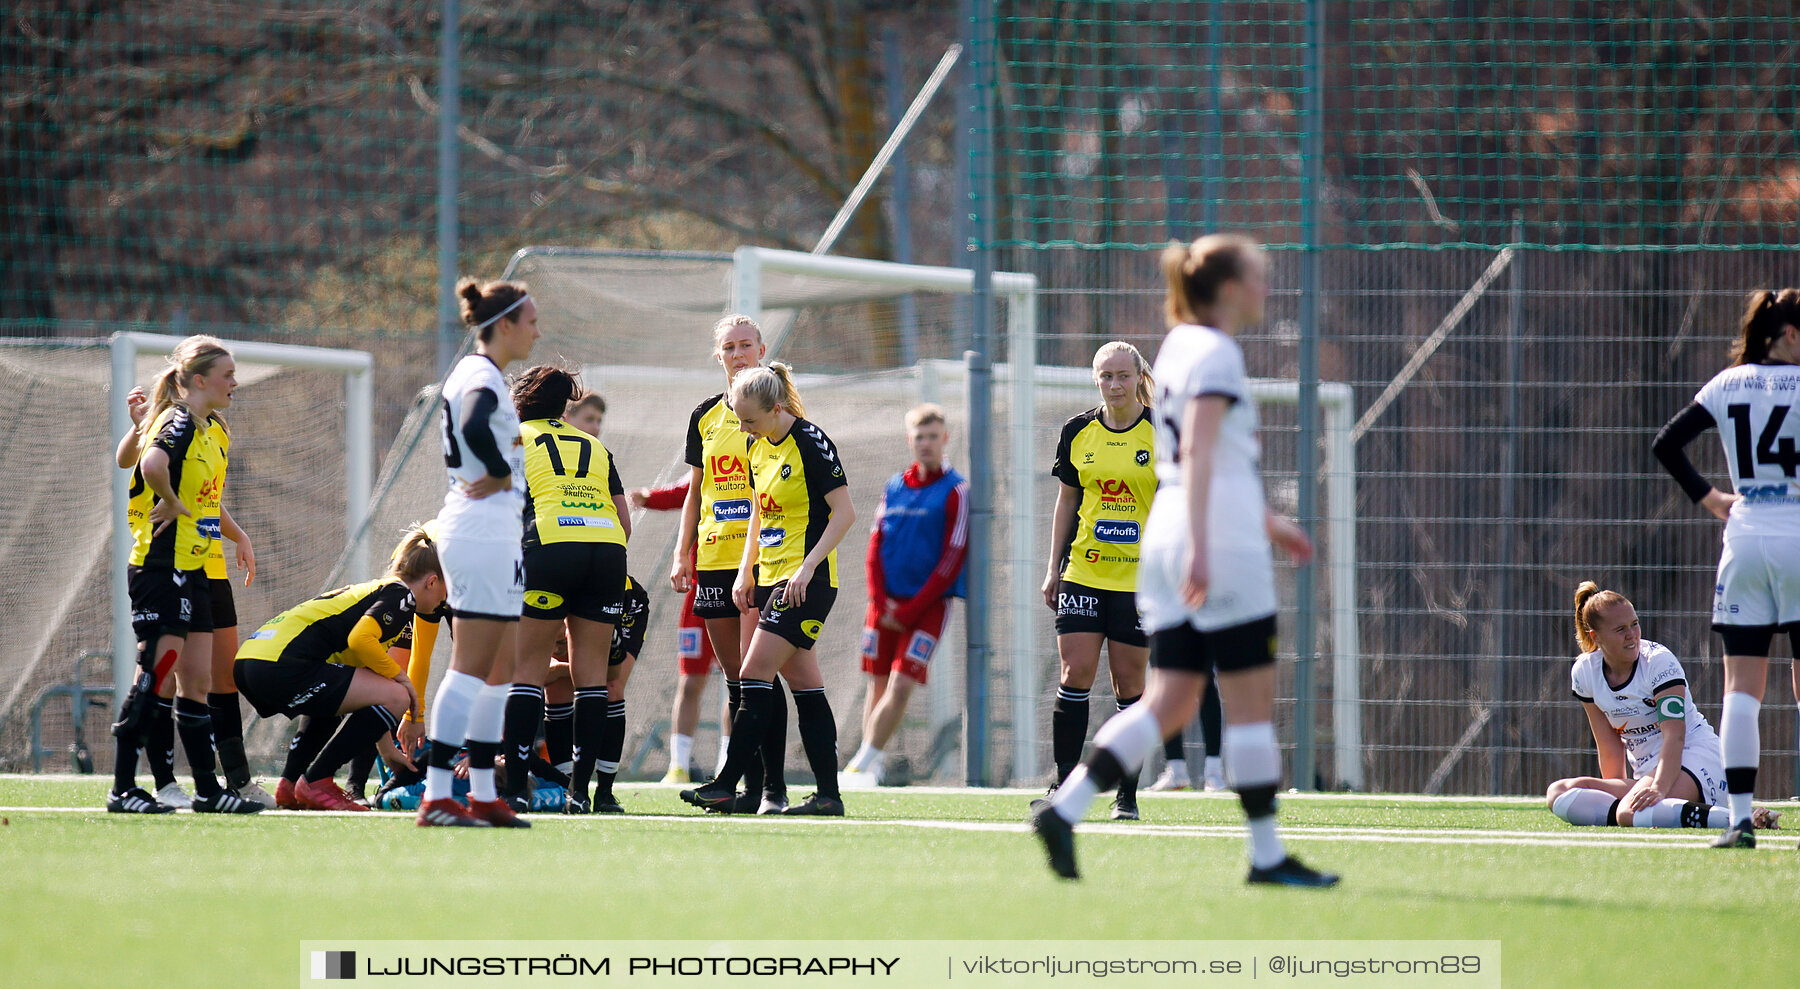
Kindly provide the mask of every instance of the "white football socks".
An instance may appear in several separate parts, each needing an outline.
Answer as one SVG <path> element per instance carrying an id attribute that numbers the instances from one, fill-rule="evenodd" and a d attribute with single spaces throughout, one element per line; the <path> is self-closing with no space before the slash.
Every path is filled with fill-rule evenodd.
<path id="1" fill-rule="evenodd" d="M 1094 746 L 1111 754 L 1125 774 L 1137 772 L 1151 753 L 1162 745 L 1163 739 L 1160 725 L 1148 705 L 1134 704 L 1111 717 L 1094 736 Z M 1091 778 L 1085 762 L 1076 768 L 1058 789 L 1052 804 L 1054 811 L 1068 823 L 1073 824 L 1081 820 L 1098 793 L 1098 787 Z"/>
<path id="2" fill-rule="evenodd" d="M 1724 765 L 1729 778 L 1732 769 L 1756 769 L 1760 759 L 1760 742 L 1758 721 L 1761 703 L 1758 699 L 1748 693 L 1734 691 L 1725 693 L 1719 733 Z M 1727 793 L 1727 804 L 1733 824 L 1750 819 L 1754 793 Z"/>
<path id="3" fill-rule="evenodd" d="M 1722 807 L 1710 807 L 1706 821 L 1689 824 L 1682 819 L 1689 802 L 1673 798 L 1666 798 L 1651 807 L 1633 814 L 1633 827 L 1667 828 L 1702 827 L 1722 830 L 1730 825 L 1728 810 Z"/>
<path id="4" fill-rule="evenodd" d="M 1225 770 L 1231 786 L 1241 794 L 1247 788 L 1279 786 L 1281 774 L 1281 759 L 1275 729 L 1270 721 L 1248 724 L 1226 724 L 1223 736 L 1223 750 L 1226 754 Z M 1285 848 L 1280 838 L 1274 813 L 1245 820 L 1252 866 L 1263 869 L 1272 868 L 1286 858 Z"/>
<path id="5" fill-rule="evenodd" d="M 672 733 L 670 743 L 670 769 L 686 771 L 690 764 L 692 753 L 693 739 L 691 735 Z"/>
<path id="6" fill-rule="evenodd" d="M 445 673 L 431 704 L 428 734 L 434 748 L 442 744 L 453 751 L 462 747 L 466 740 L 470 717 L 479 693 L 485 685 L 481 679 L 468 674 L 450 670 Z M 429 766 L 427 772 L 425 801 L 452 797 L 453 777 L 451 769 Z"/>
<path id="7" fill-rule="evenodd" d="M 849 772 L 869 772 L 879 774 L 885 755 L 884 750 L 877 748 L 865 739 L 845 769 Z"/>
<path id="8" fill-rule="evenodd" d="M 1572 788 L 1557 797 L 1552 806 L 1552 814 L 1572 825 L 1583 826 L 1602 826 L 1608 823 L 1609 811 L 1619 799 L 1603 791 L 1586 788 Z"/>
<path id="9" fill-rule="evenodd" d="M 497 747 L 503 739 L 505 703 L 512 684 L 483 684 L 475 699 L 470 715 L 467 735 L 469 741 L 490 743 Z M 480 765 L 470 762 L 470 798 L 474 800 L 493 801 L 498 799 L 495 781 L 495 769 L 493 764 Z"/>

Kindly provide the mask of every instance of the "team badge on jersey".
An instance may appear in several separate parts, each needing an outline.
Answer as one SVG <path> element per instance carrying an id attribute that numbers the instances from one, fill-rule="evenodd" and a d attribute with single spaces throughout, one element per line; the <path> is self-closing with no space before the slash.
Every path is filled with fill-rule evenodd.
<path id="1" fill-rule="evenodd" d="M 1149 464 L 1150 460 L 1150 452 L 1145 449 L 1139 449 L 1135 456 L 1135 462 L 1140 466 L 1145 466 Z"/>

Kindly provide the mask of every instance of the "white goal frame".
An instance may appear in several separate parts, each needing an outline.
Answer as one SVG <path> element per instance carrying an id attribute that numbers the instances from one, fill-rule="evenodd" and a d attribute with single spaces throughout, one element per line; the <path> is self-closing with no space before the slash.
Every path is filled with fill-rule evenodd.
<path id="1" fill-rule="evenodd" d="M 346 521 L 347 539 L 356 540 L 369 510 L 372 479 L 373 360 L 370 352 L 250 341 L 222 340 L 238 362 L 342 372 L 345 384 L 344 414 Z M 127 572 L 132 542 L 127 524 L 130 473 L 116 468 L 111 444 L 105 451 L 112 478 L 111 589 L 113 619 L 113 679 L 118 697 L 123 698 L 135 676 L 136 640 L 132 628 Z M 185 337 L 125 331 L 111 336 L 111 392 L 108 401 L 111 436 L 115 441 L 132 428 L 125 397 L 138 382 L 137 360 L 142 355 L 169 355 Z M 360 579 L 367 571 L 366 540 L 352 550 L 351 578 Z"/>
<path id="2" fill-rule="evenodd" d="M 928 266 L 743 246 L 733 253 L 732 310 L 763 322 L 762 273 L 771 272 L 894 287 L 896 294 L 917 291 L 967 295 L 973 293 L 974 277 L 970 269 Z M 1034 618 L 1035 581 L 1014 579 L 1010 604 L 1011 635 L 1008 652 L 1014 744 L 1012 777 L 1019 780 L 1035 779 L 1039 774 L 1038 758 L 1039 744 L 1037 719 L 1018 713 L 1035 711 L 1039 664 Z M 1036 550 L 1031 519 L 1035 502 L 1036 471 L 1032 465 L 1032 431 L 1029 424 L 1035 420 L 1035 388 L 1031 375 L 1012 377 L 1011 473 L 1012 503 L 1005 513 L 1010 518 L 1011 544 L 1005 557 L 995 553 L 995 560 L 1015 569 L 1033 560 Z M 1032 274 L 993 271 L 992 293 L 1005 301 L 1009 360 L 1036 367 L 1037 313 L 1037 278 Z M 785 337 L 786 326 L 775 328 L 767 347 L 773 356 Z M 994 365 L 996 381 L 1002 380 L 1002 364 Z"/>

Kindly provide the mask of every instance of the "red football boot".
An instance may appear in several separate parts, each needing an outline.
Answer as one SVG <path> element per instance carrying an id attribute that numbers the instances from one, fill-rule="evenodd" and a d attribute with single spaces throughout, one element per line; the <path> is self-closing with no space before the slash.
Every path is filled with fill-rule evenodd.
<path id="1" fill-rule="evenodd" d="M 471 797 L 469 801 L 469 810 L 472 815 L 494 827 L 515 828 L 530 828 L 532 823 L 518 816 L 503 799 L 491 801 L 477 800 Z"/>
<path id="2" fill-rule="evenodd" d="M 278 809 L 291 810 L 302 810 L 306 808 L 296 796 L 296 788 L 294 782 L 283 778 L 278 781 L 274 795 L 275 805 Z"/>
<path id="3" fill-rule="evenodd" d="M 425 801 L 421 803 L 416 821 L 417 825 L 423 827 L 490 827 L 489 822 L 471 814 L 469 810 L 453 798 L 441 798 L 436 800 Z"/>
<path id="4" fill-rule="evenodd" d="M 294 786 L 294 795 L 306 809 L 337 811 L 368 811 L 372 808 L 355 802 L 336 784 L 335 780 L 329 778 L 316 781 L 301 780 Z"/>

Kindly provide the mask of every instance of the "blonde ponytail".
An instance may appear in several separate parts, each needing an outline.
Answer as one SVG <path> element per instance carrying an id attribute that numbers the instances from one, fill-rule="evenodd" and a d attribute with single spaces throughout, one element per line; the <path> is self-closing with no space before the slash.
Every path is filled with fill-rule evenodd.
<path id="1" fill-rule="evenodd" d="M 792 370 L 788 365 L 777 361 L 764 366 L 744 369 L 733 381 L 731 387 L 732 408 L 739 411 L 741 402 L 754 401 L 763 411 L 779 405 L 797 418 L 803 418 L 805 414 L 800 394 L 793 380 Z"/>
<path id="2" fill-rule="evenodd" d="M 1226 282 L 1243 277 L 1251 258 L 1261 253 L 1261 248 L 1247 237 L 1233 234 L 1210 234 L 1187 244 L 1172 241 L 1161 254 L 1161 266 L 1165 280 L 1165 317 L 1170 326 L 1186 323 L 1207 323 L 1220 287 Z"/>
<path id="3" fill-rule="evenodd" d="M 394 555 L 389 575 L 408 582 L 432 575 L 443 577 L 435 543 L 422 525 L 414 525 L 408 529 Z"/>
<path id="4" fill-rule="evenodd" d="M 218 360 L 232 356 L 221 341 L 209 335 L 195 335 L 183 339 L 167 357 L 165 368 L 157 376 L 152 387 L 147 408 L 137 428 L 139 432 L 138 444 L 140 457 L 147 451 L 153 438 L 152 432 L 159 417 L 181 399 L 187 383 L 196 375 L 208 373 Z"/>

